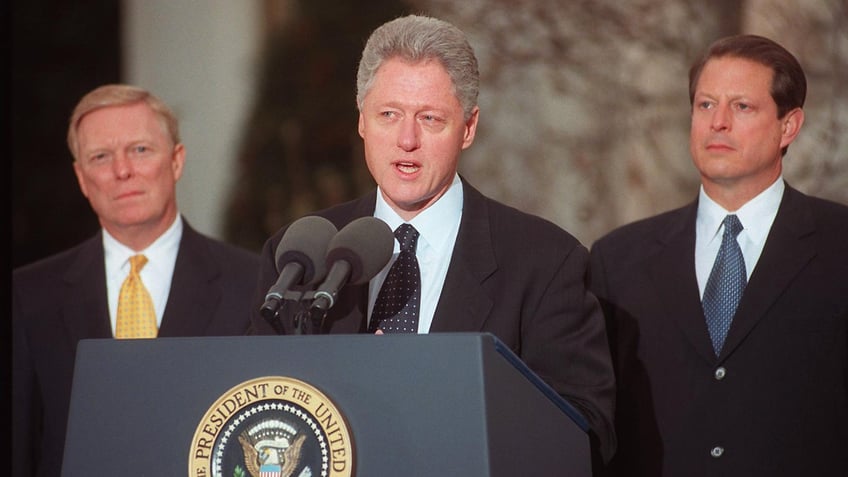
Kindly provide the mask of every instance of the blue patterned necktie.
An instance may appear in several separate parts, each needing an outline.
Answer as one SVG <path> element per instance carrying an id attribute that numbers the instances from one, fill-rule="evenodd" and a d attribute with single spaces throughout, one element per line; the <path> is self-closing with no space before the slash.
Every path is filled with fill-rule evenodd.
<path id="1" fill-rule="evenodd" d="M 420 272 L 416 255 L 417 240 L 420 235 L 411 224 L 401 224 L 394 233 L 400 244 L 400 253 L 392 266 L 381 288 L 373 309 L 369 329 L 372 333 L 379 329 L 386 333 L 417 333 L 420 302 Z"/>
<path id="2" fill-rule="evenodd" d="M 724 231 L 720 248 L 706 286 L 702 302 L 708 328 L 716 356 L 720 354 L 726 336 L 747 282 L 747 277 L 745 264 L 741 249 L 736 239 L 737 235 L 742 231 L 743 227 L 736 215 L 728 215 L 724 220 Z"/>

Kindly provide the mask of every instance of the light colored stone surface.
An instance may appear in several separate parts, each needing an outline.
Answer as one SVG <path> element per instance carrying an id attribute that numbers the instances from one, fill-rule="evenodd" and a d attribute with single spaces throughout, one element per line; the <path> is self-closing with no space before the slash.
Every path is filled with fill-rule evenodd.
<path id="1" fill-rule="evenodd" d="M 721 3 L 669 0 L 571 2 L 567 0 L 516 1 L 512 0 L 417 0 L 414 4 L 426 12 L 453 22 L 468 33 L 481 63 L 481 121 L 476 142 L 463 158 L 460 171 L 483 191 L 511 205 L 541 215 L 566 228 L 587 245 L 616 226 L 684 204 L 695 197 L 699 180 L 688 154 L 689 109 L 688 96 L 688 70 L 691 63 L 713 39 L 739 31 L 772 37 L 798 56 L 808 75 L 807 120 L 799 140 L 791 146 L 786 160 L 785 179 L 803 191 L 848 204 L 848 33 L 847 8 L 842 0 L 753 0 Z"/>

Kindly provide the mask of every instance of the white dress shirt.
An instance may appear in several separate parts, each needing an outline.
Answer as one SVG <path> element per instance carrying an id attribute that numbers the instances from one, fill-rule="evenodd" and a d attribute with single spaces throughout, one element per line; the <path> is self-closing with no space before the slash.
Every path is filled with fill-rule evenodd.
<path id="1" fill-rule="evenodd" d="M 421 280 L 421 298 L 419 316 L 418 334 L 425 334 L 429 331 L 442 290 L 456 240 L 462 214 L 463 194 L 461 181 L 456 174 L 448 191 L 433 204 L 413 218 L 409 223 L 415 227 L 419 234 L 416 250 L 416 257 L 419 264 Z M 400 244 L 395 239 L 393 255 L 388 264 L 370 281 L 369 288 L 368 311 L 369 320 L 378 294 L 391 266 L 399 255 Z M 386 222 L 393 231 L 405 221 L 386 203 L 378 186 L 377 201 L 374 216 Z"/>
<path id="2" fill-rule="evenodd" d="M 701 186 L 697 211 L 695 256 L 696 274 L 701 298 L 720 247 L 724 228 L 722 222 L 727 214 L 736 214 L 744 228 L 737 237 L 743 256 L 748 280 L 752 274 L 764 247 L 768 234 L 776 216 L 785 188 L 785 184 L 781 176 L 770 186 L 736 211 L 727 211 L 710 198 Z"/>
<path id="3" fill-rule="evenodd" d="M 176 220 L 158 239 L 145 249 L 137 252 L 119 242 L 104 229 L 102 234 L 105 257 L 105 263 L 108 303 L 113 336 L 115 332 L 118 302 L 121 286 L 129 274 L 131 268 L 129 258 L 139 253 L 145 255 L 148 261 L 140 273 L 141 279 L 151 296 L 156 314 L 157 327 L 161 326 L 162 318 L 168 298 L 183 228 L 181 217 L 178 213 Z"/>

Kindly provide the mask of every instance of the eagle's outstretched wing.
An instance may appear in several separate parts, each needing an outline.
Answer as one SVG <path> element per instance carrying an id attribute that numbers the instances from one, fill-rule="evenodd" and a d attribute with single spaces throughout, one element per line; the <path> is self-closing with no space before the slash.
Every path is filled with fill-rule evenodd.
<path id="1" fill-rule="evenodd" d="M 249 440 L 242 435 L 239 435 L 239 442 L 241 445 L 243 451 L 245 464 L 249 473 L 250 473 L 251 477 L 259 477 L 259 470 L 258 453 Z"/>
<path id="2" fill-rule="evenodd" d="M 301 456 L 301 450 L 306 437 L 306 436 L 301 433 L 284 452 L 284 464 L 282 468 L 281 475 L 283 477 L 291 477 L 299 465 Z"/>

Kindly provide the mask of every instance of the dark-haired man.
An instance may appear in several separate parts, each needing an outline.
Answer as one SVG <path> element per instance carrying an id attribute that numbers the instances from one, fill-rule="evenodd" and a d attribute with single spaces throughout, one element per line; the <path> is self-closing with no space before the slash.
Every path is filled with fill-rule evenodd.
<path id="1" fill-rule="evenodd" d="M 615 230 L 595 243 L 591 250 L 590 285 L 601 301 L 607 318 L 618 385 L 616 419 L 619 450 L 610 469 L 615 476 L 848 476 L 848 242 L 848 207 L 802 194 L 783 182 L 782 159 L 804 123 L 805 76 L 798 61 L 782 46 L 761 36 L 739 35 L 716 41 L 690 71 L 691 128 L 690 152 L 701 179 L 700 195 L 692 204 Z"/>

